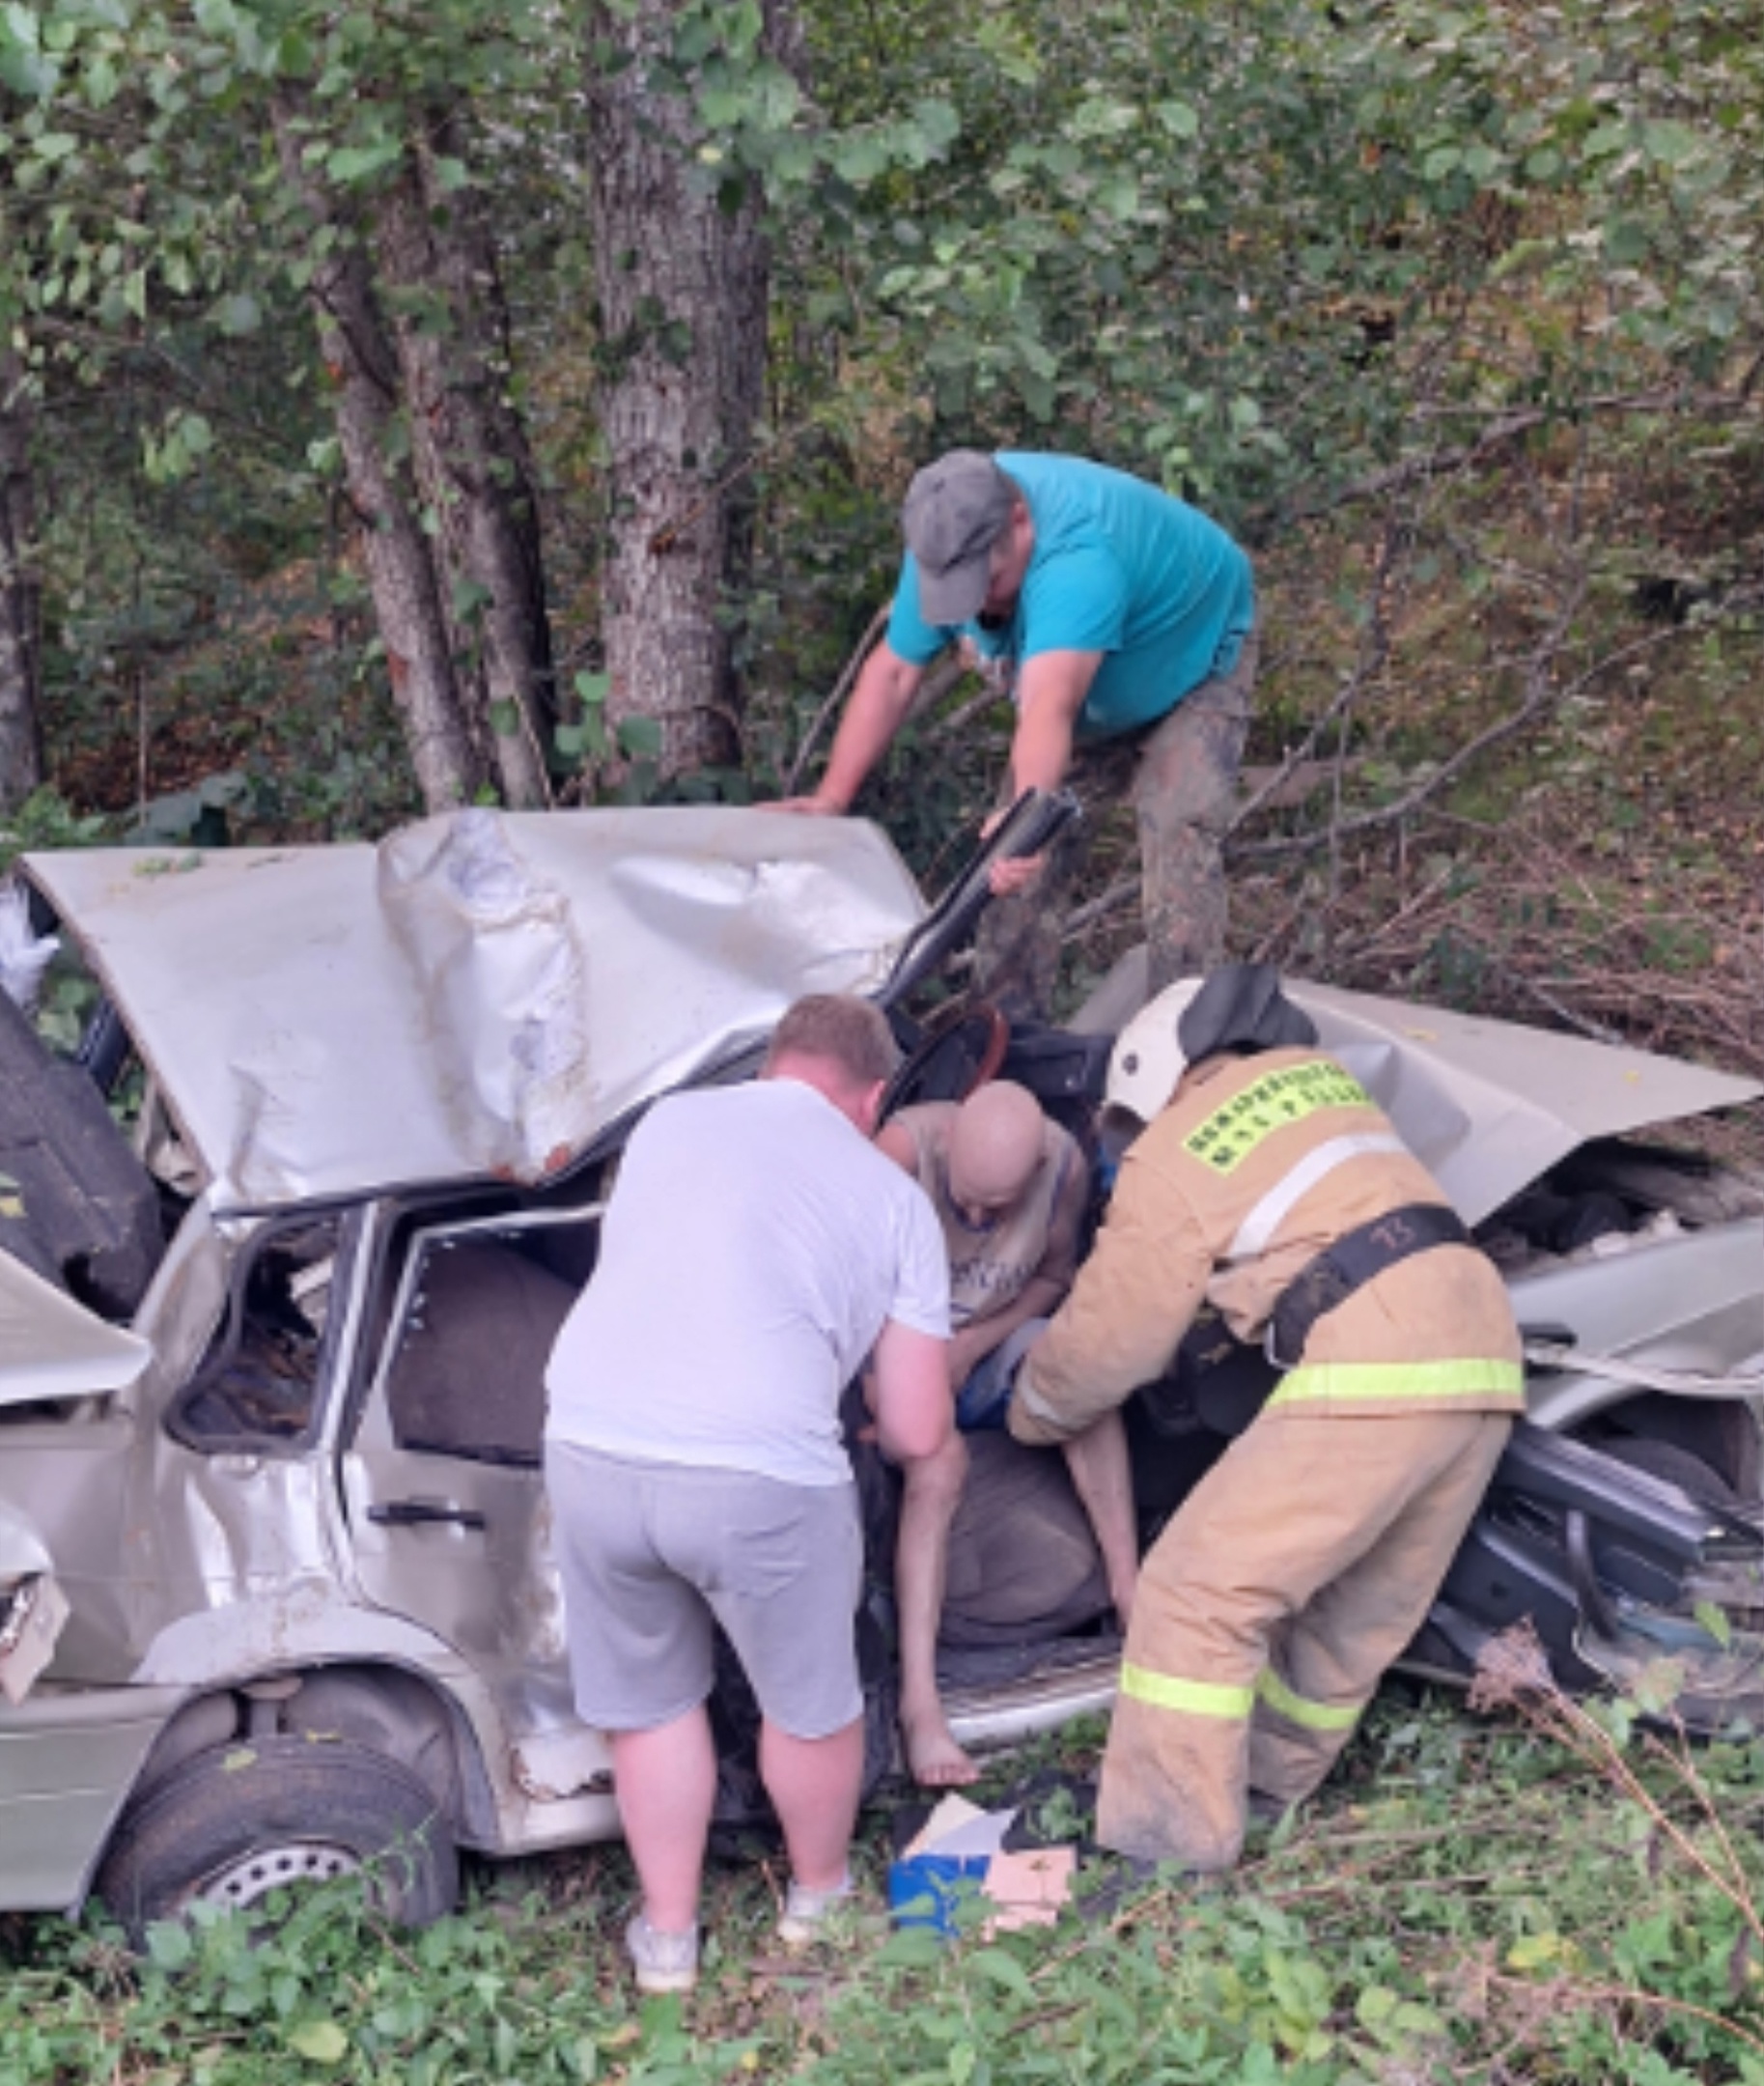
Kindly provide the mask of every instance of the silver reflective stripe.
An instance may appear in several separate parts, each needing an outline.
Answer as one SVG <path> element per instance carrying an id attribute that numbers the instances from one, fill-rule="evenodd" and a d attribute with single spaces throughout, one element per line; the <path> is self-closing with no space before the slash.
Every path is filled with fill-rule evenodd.
<path id="1" fill-rule="evenodd" d="M 1034 1420 L 1063 1432 L 1071 1432 L 1070 1425 L 1062 1414 L 1034 1392 L 1020 1371 L 1015 1381 L 1013 1395 Z"/>
<path id="2" fill-rule="evenodd" d="M 1402 1140 L 1391 1133 L 1368 1133 L 1336 1137 L 1317 1146 L 1258 1200 L 1244 1219 L 1225 1254 L 1227 1264 L 1257 1256 L 1265 1250 L 1277 1228 L 1302 1196 L 1343 1163 L 1361 1154 L 1408 1151 Z"/>

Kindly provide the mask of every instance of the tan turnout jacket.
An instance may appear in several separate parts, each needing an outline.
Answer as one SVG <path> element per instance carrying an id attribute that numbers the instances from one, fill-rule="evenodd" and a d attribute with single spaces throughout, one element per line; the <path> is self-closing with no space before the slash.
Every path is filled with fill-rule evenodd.
<path id="1" fill-rule="evenodd" d="M 1190 1068 L 1171 1102 L 1128 1150 L 1097 1247 L 1020 1376 L 1009 1424 L 1020 1440 L 1043 1444 L 1075 1434 L 1165 1371 L 1203 1300 L 1212 1302 L 1238 1338 L 1259 1341 L 1280 1294 L 1315 1255 L 1362 1223 L 1407 1204 L 1447 1200 L 1357 1082 L 1334 1060 L 1312 1049 L 1286 1049 L 1246 1057 L 1218 1057 Z M 1523 1412 L 1520 1341 L 1502 1282 L 1489 1260 L 1470 1247 L 1439 1246 L 1389 1267 L 1318 1320 L 1270 1401 L 1269 1412 L 1409 1414 L 1446 1411 Z"/>

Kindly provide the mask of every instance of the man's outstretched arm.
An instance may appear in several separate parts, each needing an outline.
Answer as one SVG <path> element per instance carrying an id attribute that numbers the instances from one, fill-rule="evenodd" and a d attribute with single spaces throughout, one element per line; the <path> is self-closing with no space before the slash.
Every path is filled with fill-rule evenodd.
<path id="1" fill-rule="evenodd" d="M 811 794 L 781 800 L 771 809 L 819 815 L 842 815 L 849 810 L 866 777 L 893 741 L 923 680 L 924 668 L 901 658 L 883 638 L 866 660 L 842 717 L 823 779 Z"/>
<path id="2" fill-rule="evenodd" d="M 1018 676 L 1019 717 L 1009 757 L 1010 801 L 1014 802 L 1029 789 L 1050 792 L 1059 788 L 1071 764 L 1077 721 L 1104 655 L 1101 651 L 1069 651 L 1039 653 L 1024 662 Z M 1039 876 L 1046 858 L 1035 857 L 993 863 L 989 880 L 994 896 L 1002 897 L 1026 888 Z M 983 830 L 989 833 L 1002 815 L 1000 810 Z"/>

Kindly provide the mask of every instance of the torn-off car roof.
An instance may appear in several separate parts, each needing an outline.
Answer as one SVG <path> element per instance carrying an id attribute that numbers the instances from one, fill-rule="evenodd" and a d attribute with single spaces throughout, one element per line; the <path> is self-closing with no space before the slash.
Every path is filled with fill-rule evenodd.
<path id="1" fill-rule="evenodd" d="M 764 1035 L 790 1001 L 807 991 L 874 990 L 925 908 L 892 844 L 872 825 L 723 806 L 516 814 L 474 809 L 438 816 L 371 845 L 183 852 L 110 850 L 30 856 L 24 865 L 116 1002 L 221 1206 L 292 1202 L 405 1183 L 499 1172 L 529 1181 L 557 1170 L 631 1106 L 671 1087 L 740 1042 Z"/>

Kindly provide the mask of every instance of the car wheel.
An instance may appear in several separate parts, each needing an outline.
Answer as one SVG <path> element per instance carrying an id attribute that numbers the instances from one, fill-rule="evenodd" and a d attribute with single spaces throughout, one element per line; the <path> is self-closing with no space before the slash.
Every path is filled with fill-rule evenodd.
<path id="1" fill-rule="evenodd" d="M 412 1771 L 387 1756 L 353 1743 L 277 1736 L 239 1741 L 188 1758 L 128 1806 L 115 1831 L 97 1881 L 96 1892 L 139 1944 L 151 1922 L 179 1918 L 198 1903 L 258 1914 L 275 1891 L 359 1873 L 374 1909 L 401 1925 L 426 1925 L 452 1909 L 459 1890 L 458 1857 L 448 1821 L 434 1794 Z"/>

